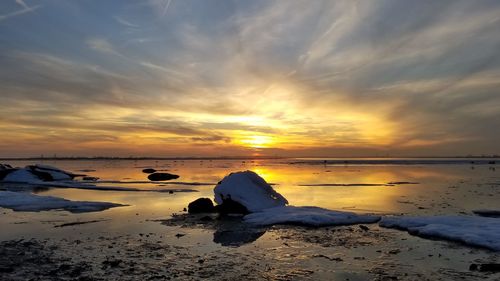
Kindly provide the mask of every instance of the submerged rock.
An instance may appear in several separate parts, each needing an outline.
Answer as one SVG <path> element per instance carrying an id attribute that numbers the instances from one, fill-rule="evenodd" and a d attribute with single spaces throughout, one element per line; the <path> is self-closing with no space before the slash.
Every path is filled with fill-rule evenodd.
<path id="1" fill-rule="evenodd" d="M 188 213 L 192 214 L 197 213 L 211 213 L 215 211 L 215 208 L 211 199 L 207 198 L 200 198 L 188 204 Z"/>
<path id="2" fill-rule="evenodd" d="M 156 170 L 152 168 L 145 168 L 147 169 L 143 169 L 142 172 L 144 173 L 151 174 L 156 172 Z"/>
<path id="3" fill-rule="evenodd" d="M 216 207 L 220 212 L 229 213 L 248 213 L 257 212 L 268 208 L 284 206 L 288 204 L 288 202 L 282 195 L 277 192 L 261 177 L 254 172 L 250 171 L 239 172 L 231 173 L 219 182 L 214 189 L 215 197 L 215 202 L 220 205 Z"/>
<path id="4" fill-rule="evenodd" d="M 168 180 L 175 179 L 179 178 L 179 176 L 174 174 L 166 173 L 153 173 L 148 176 L 148 178 L 149 180 L 154 181 L 163 181 Z"/>

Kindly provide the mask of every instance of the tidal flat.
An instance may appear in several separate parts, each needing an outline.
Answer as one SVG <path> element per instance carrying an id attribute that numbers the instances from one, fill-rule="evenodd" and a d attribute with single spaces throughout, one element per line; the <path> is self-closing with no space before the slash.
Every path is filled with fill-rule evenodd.
<path id="1" fill-rule="evenodd" d="M 344 159 L 275 159 L 259 160 L 195 159 L 191 160 L 55 160 L 42 163 L 77 173 L 83 173 L 94 179 L 85 181 L 81 179 L 71 186 L 60 184 L 29 185 L 2 183 L 0 189 L 12 192 L 26 192 L 74 201 L 111 202 L 120 206 L 92 212 L 73 212 L 57 209 L 45 211 L 19 211 L 0 207 L 0 274 L 2 280 L 231 280 L 242 280 L 499 280 L 500 272 L 493 270 L 481 270 L 481 264 L 500 264 L 500 252 L 436 237 L 419 237 L 402 230 L 382 227 L 377 223 L 316 227 L 289 225 L 251 226 L 242 221 L 240 217 L 221 218 L 215 214 L 190 215 L 184 210 L 189 203 L 200 197 L 214 198 L 214 185 L 230 172 L 252 170 L 268 182 L 294 206 L 314 206 L 334 210 L 389 217 L 396 216 L 477 216 L 473 210 L 498 210 L 500 199 L 500 173 L 495 164 L 466 161 L 414 161 L 410 159 L 385 162 L 365 160 L 348 161 Z M 178 179 L 161 182 L 150 181 L 142 170 L 148 168 L 179 175 Z M 12 166 L 31 165 L 34 161 L 9 161 Z"/>

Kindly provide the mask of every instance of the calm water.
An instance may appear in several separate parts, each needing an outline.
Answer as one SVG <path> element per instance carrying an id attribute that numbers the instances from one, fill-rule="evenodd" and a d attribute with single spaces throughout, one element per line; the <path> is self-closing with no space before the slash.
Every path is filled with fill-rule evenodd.
<path id="1" fill-rule="evenodd" d="M 83 170 L 96 170 L 85 173 L 91 176 L 99 177 L 101 181 L 112 181 L 97 185 L 132 187 L 143 189 L 163 189 L 167 188 L 194 189 L 199 192 L 177 192 L 173 194 L 153 192 L 120 192 L 53 188 L 39 193 L 41 195 L 51 195 L 72 200 L 105 201 L 130 205 L 95 213 L 73 214 L 62 211 L 49 211 L 36 213 L 18 212 L 2 209 L 1 228 L 9 230 L 0 232 L 0 239 L 16 238 L 20 235 L 33 236 L 54 235 L 53 225 L 46 222 L 100 219 L 107 219 L 106 223 L 83 226 L 82 230 L 99 233 L 109 231 L 129 233 L 144 231 L 142 223 L 139 227 L 137 222 L 168 217 L 173 213 L 179 213 L 192 201 L 200 197 L 213 198 L 213 188 L 216 183 L 231 171 L 252 170 L 274 185 L 275 189 L 286 197 L 291 205 L 304 206 L 318 206 L 331 209 L 368 213 L 396 214 L 445 214 L 470 213 L 472 209 L 498 208 L 499 197 L 500 170 L 494 170 L 491 165 L 450 164 L 430 165 L 369 165 L 319 164 L 315 162 L 296 163 L 298 159 L 288 160 L 280 159 L 276 160 L 233 161 L 225 160 L 196 160 L 128 161 L 122 160 L 100 161 L 48 161 L 43 163 L 79 173 Z M 142 172 L 142 168 L 151 167 L 180 175 L 178 181 L 208 183 L 202 186 L 163 185 L 147 182 L 147 175 Z M 380 186 L 305 186 L 322 184 L 380 184 Z M 391 182 L 412 182 L 418 184 L 405 184 L 390 186 L 383 185 Z M 23 166 L 34 162 L 11 162 L 12 165 Z M 123 183 L 136 181 L 141 183 Z"/>
<path id="2" fill-rule="evenodd" d="M 371 164 L 346 165 L 338 161 L 324 163 L 315 159 L 282 159 L 277 160 L 231 161 L 226 160 L 142 161 L 52 161 L 43 163 L 78 173 L 86 169 L 86 174 L 100 178 L 100 186 L 117 186 L 144 189 L 194 189 L 198 192 L 148 192 L 144 191 L 124 192 L 52 188 L 37 193 L 75 200 L 104 201 L 130 205 L 100 212 L 76 214 L 63 211 L 17 212 L 0 208 L 0 240 L 46 238 L 59 249 L 59 254 L 64 254 L 76 261 L 97 260 L 96 268 L 100 268 L 100 261 L 109 257 L 134 258 L 123 254 L 122 249 L 148 241 L 176 247 L 185 251 L 185 258 L 177 263 L 178 268 L 198 267 L 197 257 L 204 257 L 211 266 L 205 265 L 217 273 L 218 263 L 223 263 L 237 275 L 242 270 L 249 274 L 256 273 L 264 279 L 303 280 L 367 280 L 385 275 L 387 271 L 396 276 L 408 275 L 408 280 L 456 280 L 460 278 L 470 280 L 494 280 L 495 276 L 470 272 L 469 265 L 473 262 L 499 262 L 500 256 L 488 250 L 471 248 L 453 243 L 422 239 L 397 230 L 380 228 L 376 224 L 370 225 L 370 231 L 364 232 L 357 227 L 303 228 L 273 227 L 237 247 L 224 246 L 224 228 L 184 227 L 180 225 L 164 225 L 159 220 L 169 219 L 173 213 L 182 213 L 188 203 L 200 197 L 213 198 L 213 186 L 231 171 L 253 170 L 274 185 L 275 189 L 286 197 L 291 205 L 303 206 L 307 205 L 363 213 L 421 215 L 448 214 L 470 214 L 473 209 L 500 208 L 500 172 L 491 165 L 472 165 L 466 162 L 447 164 Z M 207 185 L 183 185 L 150 183 L 142 170 L 146 166 L 180 175 L 178 182 L 199 182 Z M 167 251 L 164 258 L 144 261 L 151 270 L 163 267 L 163 262 L 180 258 L 177 253 Z M 65 222 L 103 220 L 99 222 L 61 228 L 56 226 Z M 139 256 L 146 255 L 150 252 L 147 248 L 135 253 Z M 34 162 L 10 162 L 16 166 L 23 166 Z M 386 185 L 391 182 L 411 182 L 415 184 Z M 335 261 L 323 257 L 339 257 L 341 261 Z M 121 279 L 120 270 L 114 278 Z M 78 247 L 75 241 L 85 241 Z M 193 280 L 187 274 L 183 280 Z M 178 233 L 186 234 L 179 239 Z M 331 186 L 345 184 L 351 186 Z"/>

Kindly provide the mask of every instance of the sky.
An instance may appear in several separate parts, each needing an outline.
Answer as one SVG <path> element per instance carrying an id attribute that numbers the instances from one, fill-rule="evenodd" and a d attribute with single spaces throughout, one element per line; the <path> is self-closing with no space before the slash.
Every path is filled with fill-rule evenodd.
<path id="1" fill-rule="evenodd" d="M 0 157 L 53 156 L 255 156 L 332 157 L 391 156 L 440 156 L 500 154 L 500 1 L 440 0 L 307 1 L 165 0 L 136 1 L 114 0 L 1 0 L 0 7 Z"/>

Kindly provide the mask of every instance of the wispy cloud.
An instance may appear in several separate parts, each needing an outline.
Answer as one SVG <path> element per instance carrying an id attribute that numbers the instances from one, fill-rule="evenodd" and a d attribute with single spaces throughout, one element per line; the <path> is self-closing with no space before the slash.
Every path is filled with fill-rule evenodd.
<path id="1" fill-rule="evenodd" d="M 168 11 L 169 8 L 171 4 L 172 0 L 165 0 L 164 2 L 164 6 L 162 12 L 162 16 L 165 16 Z"/>
<path id="2" fill-rule="evenodd" d="M 114 16 L 113 18 L 119 23 L 127 27 L 135 28 L 139 28 L 140 26 L 136 24 L 134 24 L 123 18 L 118 16 Z"/>
<path id="3" fill-rule="evenodd" d="M 2 125 L 13 135 L 43 138 L 43 131 L 51 130 L 51 137 L 72 133 L 85 139 L 93 134 L 106 142 L 106 136 L 114 135 L 121 151 L 134 151 L 134 143 L 141 142 L 156 148 L 164 144 L 186 152 L 190 144 L 194 153 L 219 153 L 215 150 L 247 152 L 244 142 L 255 137 L 274 141 L 277 148 L 268 147 L 261 151 L 304 155 L 347 154 L 355 150 L 361 154 L 393 152 L 407 155 L 495 153 L 500 134 L 490 129 L 500 126 L 498 115 L 500 104 L 497 78 L 500 71 L 500 16 L 500 4 L 494 1 L 443 1 L 424 4 L 418 1 L 284 1 L 235 1 L 225 2 L 153 0 L 137 3 L 110 0 L 113 5 L 101 5 L 102 14 L 93 13 L 97 7 L 94 2 L 71 2 L 50 8 L 58 11 L 57 28 L 37 17 L 23 17 L 32 29 L 28 30 L 17 25 L 0 24 L 2 48 L 0 55 L 0 89 L 2 96 L 1 120 L 8 116 L 12 126 Z M 22 1 L 10 2 L 15 8 L 34 9 Z M 76 128 L 83 119 L 89 121 L 80 134 Z M 24 117 L 14 121 L 15 110 L 24 112 Z M 84 28 L 80 19 L 92 19 Z M 93 152 L 108 146 L 95 144 Z M 109 14 L 120 15 L 110 19 Z"/>
<path id="4" fill-rule="evenodd" d="M 25 14 L 31 12 L 33 12 L 38 9 L 42 7 L 42 5 L 35 5 L 30 7 L 22 0 L 16 0 L 15 2 L 22 7 L 22 9 L 9 13 L 1 15 L 0 16 L 0 21 L 1 21 L 14 17 Z"/>
<path id="5" fill-rule="evenodd" d="M 110 54 L 122 57 L 124 56 L 116 50 L 115 49 L 113 45 L 106 39 L 102 38 L 91 38 L 85 41 L 88 47 L 96 51 L 106 54 Z"/>

